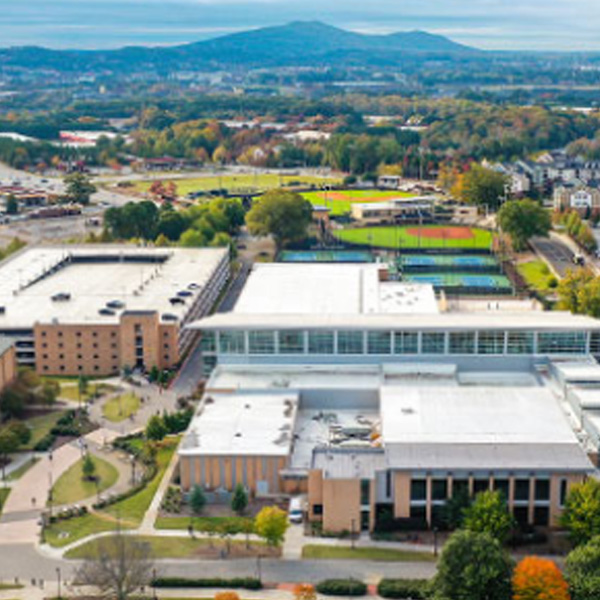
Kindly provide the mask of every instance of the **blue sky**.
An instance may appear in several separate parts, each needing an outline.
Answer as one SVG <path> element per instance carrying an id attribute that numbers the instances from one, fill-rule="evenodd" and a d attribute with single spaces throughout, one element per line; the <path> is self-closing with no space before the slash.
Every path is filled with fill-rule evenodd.
<path id="1" fill-rule="evenodd" d="M 139 44 L 163 45 L 193 41 L 240 30 L 282 23 L 297 19 L 322 21 L 356 31 L 382 33 L 415 29 L 421 29 L 445 35 L 460 42 L 487 49 L 600 50 L 600 0 L 370 0 L 189 0 L 0 0 L 0 45 L 41 45 L 58 48 L 103 48 Z"/>

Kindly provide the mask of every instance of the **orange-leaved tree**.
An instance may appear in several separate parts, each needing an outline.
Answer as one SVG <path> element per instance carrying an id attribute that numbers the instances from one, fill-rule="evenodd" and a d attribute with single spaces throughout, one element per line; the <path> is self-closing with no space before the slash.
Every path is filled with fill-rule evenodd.
<path id="1" fill-rule="evenodd" d="M 533 556 L 525 558 L 519 562 L 514 571 L 512 580 L 514 600 L 570 600 L 569 588 L 559 568 L 553 561 Z"/>
<path id="2" fill-rule="evenodd" d="M 293 592 L 295 600 L 316 600 L 316 592 L 314 586 L 310 584 L 306 583 L 301 583 L 294 586 Z"/>

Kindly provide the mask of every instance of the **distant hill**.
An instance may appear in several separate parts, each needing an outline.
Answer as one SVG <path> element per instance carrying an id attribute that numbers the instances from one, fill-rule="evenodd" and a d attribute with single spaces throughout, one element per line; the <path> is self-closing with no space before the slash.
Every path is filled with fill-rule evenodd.
<path id="1" fill-rule="evenodd" d="M 374 35 L 351 32 L 319 22 L 293 22 L 286 25 L 251 30 L 203 41 L 172 47 L 130 47 L 108 51 L 63 51 L 32 47 L 0 49 L 0 66 L 56 70 L 66 72 L 100 70 L 125 72 L 151 68 L 155 70 L 239 68 L 289 66 L 352 64 L 392 64 L 404 57 L 434 56 L 447 58 L 483 54 L 478 50 L 456 43 L 445 37 L 419 31 L 403 32 L 386 35 Z"/>

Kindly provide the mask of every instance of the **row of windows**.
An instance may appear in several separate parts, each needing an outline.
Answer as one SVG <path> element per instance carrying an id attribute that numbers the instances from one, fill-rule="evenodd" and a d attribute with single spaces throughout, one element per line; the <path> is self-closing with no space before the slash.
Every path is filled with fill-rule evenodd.
<path id="1" fill-rule="evenodd" d="M 63 331 L 59 331 L 56 333 L 57 337 L 61 338 L 65 335 Z M 97 331 L 93 331 L 92 330 L 91 335 L 94 339 L 98 337 L 98 333 Z M 82 332 L 78 331 L 74 333 L 76 337 L 81 338 L 83 334 Z M 44 330 L 40 333 L 42 337 L 47 337 L 48 332 Z M 116 331 L 112 331 L 110 336 L 114 338 L 118 336 Z"/>
<path id="2" fill-rule="evenodd" d="M 221 354 L 293 354 L 385 355 L 434 354 L 477 355 L 566 354 L 584 354 L 588 351 L 587 332 L 542 332 L 484 331 L 444 332 L 370 331 L 284 330 L 280 331 L 264 330 L 253 330 L 248 332 L 240 331 L 220 331 L 218 336 L 211 332 L 205 332 L 201 340 L 204 352 L 217 352 Z"/>
<path id="3" fill-rule="evenodd" d="M 119 371 L 119 367 L 117 365 L 113 365 L 111 371 L 115 373 Z M 65 365 L 59 365 L 58 370 L 65 373 L 66 369 Z M 47 373 L 50 369 L 48 365 L 43 365 L 42 370 Z M 100 365 L 94 365 L 92 369 L 96 372 L 100 371 Z M 84 369 L 83 365 L 78 365 L 77 368 L 78 371 L 82 372 Z"/>

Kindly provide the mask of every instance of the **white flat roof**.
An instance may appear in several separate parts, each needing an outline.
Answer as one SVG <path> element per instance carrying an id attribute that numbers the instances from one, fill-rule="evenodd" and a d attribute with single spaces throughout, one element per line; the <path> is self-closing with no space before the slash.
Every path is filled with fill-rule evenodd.
<path id="1" fill-rule="evenodd" d="M 191 423 L 178 453 L 183 456 L 237 456 L 241 455 L 262 456 L 286 456 L 290 454 L 298 406 L 298 393 L 291 392 L 257 393 L 208 394 Z"/>
<path id="2" fill-rule="evenodd" d="M 0 305 L 5 308 L 4 314 L 0 314 L 0 329 L 32 328 L 35 322 L 50 323 L 56 320 L 60 323 L 118 323 L 120 310 L 115 315 L 101 316 L 98 311 L 106 306 L 107 302 L 118 300 L 124 304 L 124 311 L 152 311 L 174 315 L 180 320 L 184 317 L 194 299 L 211 279 L 219 263 L 227 253 L 226 249 L 144 248 L 123 245 L 99 246 L 95 245 L 79 246 L 30 247 L 0 264 Z M 52 296 L 62 293 L 70 294 L 69 301 L 53 301 Z M 182 291 L 184 304 L 171 304 L 170 299 L 178 296 Z"/>
<path id="3" fill-rule="evenodd" d="M 542 387 L 494 387 L 490 386 L 434 388 L 427 387 L 400 387 L 384 386 L 380 390 L 383 437 L 386 444 L 481 444 L 578 444 L 577 440 L 558 402 L 549 389 Z"/>
<path id="4" fill-rule="evenodd" d="M 433 287 L 426 284 L 411 284 L 379 281 L 380 266 L 376 264 L 276 264 L 256 264 L 233 310 L 233 315 L 337 315 L 438 313 L 438 308 Z"/>

